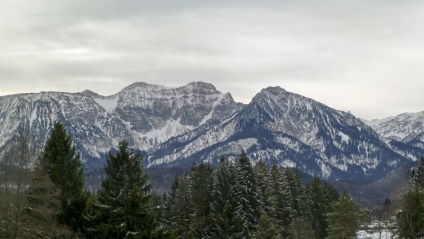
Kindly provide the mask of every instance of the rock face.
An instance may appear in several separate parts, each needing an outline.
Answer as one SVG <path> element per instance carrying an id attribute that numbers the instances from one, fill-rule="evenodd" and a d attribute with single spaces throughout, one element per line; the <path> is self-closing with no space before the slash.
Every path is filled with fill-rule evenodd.
<path id="1" fill-rule="evenodd" d="M 78 93 L 46 92 L 35 94 L 21 94 L 0 97 L 0 152 L 9 145 L 13 138 L 23 128 L 30 130 L 38 147 L 42 149 L 53 127 L 55 121 L 61 121 L 72 136 L 87 168 L 98 168 L 105 153 L 117 146 L 119 141 L 125 139 L 133 147 L 147 152 L 146 162 L 149 167 L 156 168 L 175 166 L 189 166 L 194 162 L 209 161 L 215 164 L 222 154 L 234 159 L 244 149 L 253 161 L 264 159 L 269 164 L 275 162 L 283 166 L 296 167 L 308 174 L 315 175 L 332 180 L 376 180 L 386 175 L 396 167 L 415 160 L 423 153 L 423 113 L 403 115 L 384 121 L 373 121 L 370 127 L 349 113 L 338 111 L 313 100 L 277 87 L 269 87 L 258 93 L 248 105 L 236 103 L 229 93 L 220 93 L 212 84 L 196 82 L 177 88 L 171 88 L 143 83 L 136 83 L 111 96 L 102 96 L 90 91 Z"/>
<path id="2" fill-rule="evenodd" d="M 134 83 L 115 95 L 104 97 L 90 91 L 79 93 L 43 92 L 36 94 L 21 94 L 0 97 L 0 149 L 7 146 L 20 129 L 29 128 L 34 136 L 36 144 L 42 148 L 48 137 L 55 121 L 63 122 L 67 130 L 73 137 L 74 142 L 81 153 L 86 166 L 97 164 L 94 159 L 98 159 L 112 148 L 117 146 L 119 141 L 125 139 L 132 145 L 144 151 L 172 137 L 196 128 L 204 124 L 212 119 L 219 120 L 232 114 L 243 106 L 235 102 L 229 93 L 222 93 L 218 91 L 210 84 L 199 82 L 195 82 L 179 88 L 170 88 L 142 83 Z"/>
<path id="3" fill-rule="evenodd" d="M 399 141 L 413 146 L 424 150 L 424 111 L 417 113 L 407 113 L 401 114 L 396 116 L 378 120 L 367 121 L 363 121 L 370 126 L 378 133 L 382 136 L 389 140 Z"/>
<path id="4" fill-rule="evenodd" d="M 247 151 L 252 160 L 265 159 L 269 163 L 276 162 L 282 166 L 296 167 L 305 172 L 330 179 L 374 180 L 382 177 L 400 164 L 417 158 L 412 157 L 408 158 L 398 153 L 388 144 L 370 127 L 349 113 L 335 110 L 311 99 L 288 92 L 278 87 L 270 87 L 263 90 L 253 98 L 251 103 L 230 117 L 217 124 L 205 125 L 187 133 L 173 138 L 163 144 L 149 150 L 148 164 L 152 167 L 184 164 L 189 165 L 194 162 L 207 161 L 214 163 L 222 154 L 234 158 L 243 150 Z"/>

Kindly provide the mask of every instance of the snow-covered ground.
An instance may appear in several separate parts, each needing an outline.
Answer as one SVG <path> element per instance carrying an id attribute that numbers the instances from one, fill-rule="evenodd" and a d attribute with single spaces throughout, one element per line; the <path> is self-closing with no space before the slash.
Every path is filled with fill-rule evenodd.
<path id="1" fill-rule="evenodd" d="M 357 239 L 395 239 L 399 238 L 397 236 L 393 234 L 393 232 L 387 229 L 384 229 L 380 231 L 367 231 L 361 230 L 357 232 Z"/>

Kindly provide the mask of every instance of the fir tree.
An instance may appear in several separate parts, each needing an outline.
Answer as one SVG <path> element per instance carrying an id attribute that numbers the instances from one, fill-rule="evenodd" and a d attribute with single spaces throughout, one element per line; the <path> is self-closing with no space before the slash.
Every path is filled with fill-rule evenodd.
<path id="1" fill-rule="evenodd" d="M 211 207 L 212 201 L 213 181 L 212 176 L 213 170 L 210 164 L 203 163 L 192 167 L 190 172 L 191 186 L 191 200 L 193 207 L 193 212 L 190 218 L 192 226 L 193 234 L 196 235 L 196 238 L 209 238 L 211 234 Z"/>
<path id="2" fill-rule="evenodd" d="M 355 238 L 356 232 L 359 228 L 360 224 L 364 217 L 363 211 L 359 205 L 350 198 L 347 194 L 343 194 L 338 202 L 334 203 L 332 207 L 332 211 L 329 216 L 329 232 L 328 239 L 348 239 Z"/>
<path id="3" fill-rule="evenodd" d="M 281 168 L 274 164 L 271 169 L 270 173 L 271 177 L 271 188 L 273 197 L 275 212 L 275 218 L 279 220 L 282 226 L 283 230 L 283 236 L 286 237 L 289 235 L 289 228 L 293 214 L 293 199 L 288 180 L 285 175 Z"/>
<path id="4" fill-rule="evenodd" d="M 19 238 L 78 238 L 66 225 L 59 224 L 57 221 L 58 216 L 61 211 L 60 194 L 60 188 L 51 181 L 47 173 L 47 166 L 41 161 L 36 167 L 33 173 L 33 178 L 28 189 L 25 194 L 25 202 L 22 213 L 23 221 L 20 227 L 21 234 Z"/>
<path id="5" fill-rule="evenodd" d="M 254 170 L 255 176 L 257 180 L 258 189 L 260 192 L 260 199 L 262 206 L 262 213 L 266 212 L 269 215 L 275 215 L 273 204 L 274 206 L 275 204 L 272 199 L 272 195 L 271 184 L 270 175 L 269 171 L 266 166 L 265 162 L 263 160 L 259 160 L 255 165 Z"/>
<path id="6" fill-rule="evenodd" d="M 194 212 L 192 203 L 191 198 L 191 182 L 190 178 L 186 176 L 187 177 L 181 177 L 178 184 L 179 186 L 176 193 L 175 199 L 175 203 L 172 209 L 172 234 L 174 238 L 179 239 L 185 239 L 196 238 L 194 232 L 192 225 L 191 217 Z"/>
<path id="7" fill-rule="evenodd" d="M 398 226 L 399 226 L 398 233 L 399 237 L 402 238 L 412 239 L 413 238 L 424 238 L 424 174 L 424 158 L 422 158 L 417 169 L 415 169 L 407 191 L 403 196 L 402 200 L 401 209 L 397 216 Z"/>
<path id="8" fill-rule="evenodd" d="M 141 163 L 142 161 L 142 155 L 133 151 L 128 149 L 128 144 L 125 140 L 119 143 L 118 153 L 114 154 L 110 152 L 107 159 L 107 164 L 105 168 L 106 176 L 102 181 L 101 188 L 98 194 L 98 202 L 95 206 L 98 210 L 93 218 L 96 222 L 94 227 L 89 230 L 92 234 L 96 233 L 96 238 L 161 238 L 164 236 L 156 221 L 156 214 L 152 200 L 151 185 L 148 181 L 147 175 L 143 171 Z"/>
<path id="9" fill-rule="evenodd" d="M 258 224 L 256 232 L 255 231 L 253 239 L 281 239 L 283 238 L 280 231 L 281 231 L 279 227 L 278 222 L 277 220 L 271 217 L 266 213 L 263 213 L 260 218 Z"/>
<path id="10" fill-rule="evenodd" d="M 253 168 L 247 155 L 243 150 L 239 157 L 235 162 L 235 174 L 236 180 L 235 184 L 237 192 L 240 194 L 241 200 L 242 209 L 246 218 L 246 222 L 249 230 L 254 230 L 261 213 L 263 206 L 260 200 L 261 196 L 257 186 L 257 183 Z"/>
<path id="11" fill-rule="evenodd" d="M 232 165 L 225 157 L 221 157 L 218 168 L 215 172 L 214 176 L 213 201 L 211 211 L 212 226 L 211 230 L 212 238 L 220 239 L 233 238 L 245 238 L 245 235 L 248 230 L 245 221 L 245 217 L 243 214 L 240 195 L 238 192 L 234 175 L 234 169 Z"/>
<path id="12" fill-rule="evenodd" d="M 54 126 L 52 133 L 47 141 L 42 159 L 46 164 L 48 174 L 52 182 L 59 187 L 61 191 L 60 198 L 62 211 L 60 214 L 60 221 L 72 226 L 75 231 L 82 227 L 83 221 L 82 215 L 85 205 L 86 195 L 83 190 L 83 170 L 80 159 L 80 155 L 76 151 L 75 146 L 72 145 L 72 139 L 70 135 L 68 135 L 63 125 L 58 121 Z"/>
<path id="13" fill-rule="evenodd" d="M 335 188 L 331 186 L 326 183 L 323 183 L 320 179 L 315 177 L 307 186 L 306 189 L 310 205 L 311 213 L 311 221 L 312 227 L 315 233 L 315 238 L 319 239 L 323 239 L 327 237 L 328 233 L 327 231 L 328 227 L 328 215 L 331 211 L 331 205 L 339 200 L 339 195 Z"/>

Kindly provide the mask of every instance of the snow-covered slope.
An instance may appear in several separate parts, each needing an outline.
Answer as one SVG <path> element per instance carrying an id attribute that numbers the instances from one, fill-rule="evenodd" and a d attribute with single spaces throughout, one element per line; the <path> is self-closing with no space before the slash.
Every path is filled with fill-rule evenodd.
<path id="1" fill-rule="evenodd" d="M 252 102 L 241 110 L 218 124 L 206 125 L 188 133 L 171 139 L 163 144 L 149 150 L 149 157 L 148 161 L 150 166 L 189 165 L 193 162 L 206 161 L 216 162 L 222 154 L 233 158 L 240 153 L 242 149 L 247 151 L 253 161 L 260 159 L 265 159 L 270 163 L 274 161 L 281 165 L 288 166 L 294 166 L 305 172 L 323 177 L 334 179 L 375 179 L 381 177 L 401 163 L 410 160 L 396 152 L 374 131 L 360 120 L 348 113 L 335 110 L 311 99 L 284 90 L 278 87 L 270 87 L 263 90 L 253 98 Z"/>
<path id="2" fill-rule="evenodd" d="M 55 121 L 62 121 L 82 154 L 82 157 L 88 165 L 93 162 L 88 159 L 99 158 L 104 153 L 117 146 L 118 142 L 124 139 L 137 148 L 145 150 L 182 133 L 195 129 L 212 119 L 222 119 L 232 114 L 243 105 L 235 102 L 229 93 L 222 93 L 218 91 L 210 84 L 199 82 L 195 82 L 179 88 L 170 88 L 142 83 L 134 83 L 115 95 L 104 97 L 90 91 L 78 93 L 45 92 L 34 94 L 20 94 L 0 97 L 0 150 L 5 147 L 22 127 L 30 128 L 37 144 L 42 148 L 48 137 Z"/>
<path id="3" fill-rule="evenodd" d="M 417 113 L 406 113 L 384 119 L 368 121 L 364 120 L 364 122 L 373 128 L 377 132 L 384 137 L 389 140 L 393 140 L 398 141 L 420 148 L 424 150 L 424 111 Z"/>

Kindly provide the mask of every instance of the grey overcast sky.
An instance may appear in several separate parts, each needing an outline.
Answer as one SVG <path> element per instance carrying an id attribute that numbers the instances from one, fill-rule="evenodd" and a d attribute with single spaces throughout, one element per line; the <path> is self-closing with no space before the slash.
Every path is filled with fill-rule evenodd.
<path id="1" fill-rule="evenodd" d="M 280 86 L 285 89 L 312 98 L 339 110 L 350 111 L 355 115 L 366 119 L 381 118 L 407 112 L 419 112 L 424 110 L 424 1 L 396 0 L 321 0 L 276 0 L 262 1 L 242 0 L 238 1 L 164 0 L 0 0 L 0 95 L 31 92 L 50 91 L 78 92 L 88 89 L 103 95 L 112 95 L 133 82 L 144 82 L 172 87 L 181 86 L 193 81 L 202 81 L 212 83 L 222 92 L 230 92 L 237 101 L 248 103 L 254 95 L 267 86 Z"/>

